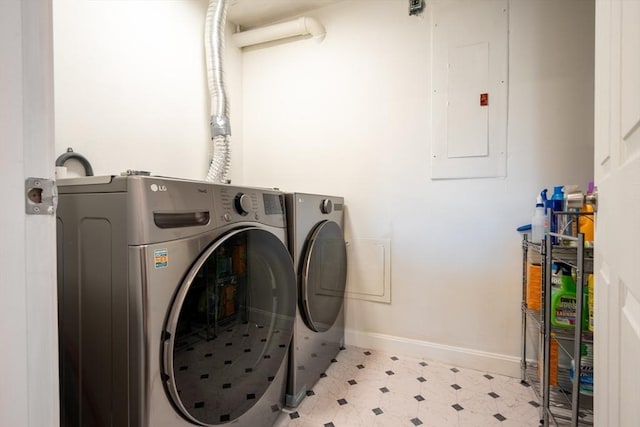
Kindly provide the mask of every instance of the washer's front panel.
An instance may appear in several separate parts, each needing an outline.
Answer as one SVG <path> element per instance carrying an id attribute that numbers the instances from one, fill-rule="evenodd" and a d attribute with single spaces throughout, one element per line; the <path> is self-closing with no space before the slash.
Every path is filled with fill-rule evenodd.
<path id="1" fill-rule="evenodd" d="M 307 240 L 299 279 L 300 285 L 300 303 L 307 326 L 315 332 L 325 332 L 333 326 L 342 308 L 346 284 L 347 265 L 346 260 L 346 247 L 342 230 L 334 221 L 324 221 L 317 225 Z"/>
<path id="2" fill-rule="evenodd" d="M 285 245 L 286 232 L 280 192 L 198 183 L 182 184 L 175 180 L 155 178 L 141 179 L 113 177 L 104 184 L 69 185 L 61 192 L 58 210 L 59 307 L 61 371 L 61 425 L 67 427 L 102 425 L 129 427 L 182 427 L 231 423 L 238 426 L 268 426 L 278 414 L 283 402 L 288 350 L 295 313 L 295 277 L 290 256 Z M 196 349 L 196 322 L 214 321 L 205 332 L 202 346 L 215 343 L 225 349 L 207 350 L 203 358 L 222 365 L 202 372 L 198 363 L 183 363 Z M 258 373 L 268 388 L 244 393 L 244 402 L 237 402 L 244 388 L 235 370 L 242 365 L 242 374 Z M 233 391 L 237 408 L 216 409 L 219 399 L 212 395 L 221 391 Z M 213 385 L 205 390 L 215 390 L 209 398 L 188 397 L 189 391 L 208 382 Z M 175 325 L 168 336 L 167 322 L 173 306 Z M 152 192 L 146 196 L 155 203 L 142 202 L 133 193 Z M 162 361 L 168 353 L 175 362 L 166 370 Z M 226 343 L 237 343 L 241 351 L 229 352 Z M 175 304 L 180 289 L 185 289 L 180 304 Z M 188 189 L 190 193 L 176 193 L 176 189 Z M 244 237 L 241 230 L 255 230 Z M 239 238 L 224 240 L 235 232 Z M 249 337 L 253 346 L 243 347 Z M 202 255 L 215 244 L 208 257 Z M 200 415 L 199 410 L 209 411 L 209 415 Z M 185 281 L 191 270 L 194 277 Z"/>
<path id="3" fill-rule="evenodd" d="M 287 397 L 287 406 L 296 407 L 329 366 L 344 343 L 344 314 L 343 301 L 346 282 L 346 249 L 342 227 L 343 226 L 343 198 L 297 193 L 286 196 L 289 225 L 290 247 L 298 273 L 299 295 L 298 308 L 290 364 Z"/>
<path id="4" fill-rule="evenodd" d="M 165 331 L 164 371 L 167 387 L 176 405 L 187 419 L 206 425 L 217 425 L 237 419 L 261 399 L 270 386 L 287 354 L 292 335 L 295 312 L 295 278 L 287 248 L 272 234 L 255 227 L 231 233 L 208 249 L 190 271 L 177 294 Z"/>
<path id="5" fill-rule="evenodd" d="M 121 192 L 98 196 L 94 194 L 76 195 L 61 194 L 57 213 L 59 357 L 60 391 L 60 422 L 63 427 L 75 427 L 99 425 L 107 418 L 114 425 L 127 425 L 129 418 L 129 406 L 127 389 L 130 379 L 128 368 L 128 344 L 127 261 L 125 228 L 126 218 L 124 211 L 125 201 Z"/>

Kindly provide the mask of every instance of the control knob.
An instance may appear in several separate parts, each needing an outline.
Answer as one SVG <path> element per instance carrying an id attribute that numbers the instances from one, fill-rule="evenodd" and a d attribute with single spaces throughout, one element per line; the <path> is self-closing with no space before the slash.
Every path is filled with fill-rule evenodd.
<path id="1" fill-rule="evenodd" d="M 332 201 L 329 199 L 323 199 L 321 204 L 320 209 L 323 214 L 330 214 L 332 211 Z"/>
<path id="2" fill-rule="evenodd" d="M 238 213 L 242 215 L 247 215 L 250 211 L 252 207 L 251 199 L 249 195 L 242 193 L 238 193 L 235 197 L 235 208 Z"/>

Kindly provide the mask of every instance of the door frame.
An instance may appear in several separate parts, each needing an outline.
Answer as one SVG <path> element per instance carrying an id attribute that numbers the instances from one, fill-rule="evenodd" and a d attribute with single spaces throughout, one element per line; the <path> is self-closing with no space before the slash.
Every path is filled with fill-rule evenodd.
<path id="1" fill-rule="evenodd" d="M 1 103 L 0 130 L 3 174 L 0 183 L 0 192 L 3 196 L 3 207 L 0 211 L 3 244 L 0 248 L 0 268 L 2 272 L 2 296 L 0 304 L 0 334 L 9 344 L 3 348 L 2 378 L 0 412 L 5 425 L 34 426 L 59 426 L 59 412 L 57 314 L 55 212 L 51 211 L 43 215 L 26 215 L 26 200 L 25 179 L 30 176 L 53 181 L 54 172 L 53 34 L 52 0 L 3 0 L 0 4 L 0 53 L 3 59 L 0 82 Z"/>

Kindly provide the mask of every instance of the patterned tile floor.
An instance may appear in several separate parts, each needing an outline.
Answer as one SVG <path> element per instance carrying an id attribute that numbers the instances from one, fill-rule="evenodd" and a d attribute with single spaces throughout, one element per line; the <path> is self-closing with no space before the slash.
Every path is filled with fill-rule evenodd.
<path id="1" fill-rule="evenodd" d="M 284 412 L 276 423 L 277 427 L 299 426 L 340 427 L 380 426 L 389 427 L 401 426 L 474 427 L 496 426 L 523 427 L 539 427 L 539 412 L 534 393 L 530 387 L 521 385 L 518 379 L 407 357 L 401 357 L 356 347 L 349 347 L 338 354 L 335 361 L 296 409 Z"/>

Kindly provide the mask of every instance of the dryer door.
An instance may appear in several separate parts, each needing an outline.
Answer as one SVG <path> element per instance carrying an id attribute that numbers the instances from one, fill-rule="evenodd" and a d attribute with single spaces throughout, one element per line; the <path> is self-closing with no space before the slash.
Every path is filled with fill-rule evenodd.
<path id="1" fill-rule="evenodd" d="M 325 221 L 318 224 L 312 232 L 306 243 L 301 273 L 301 305 L 305 322 L 311 329 L 317 332 L 325 332 L 333 325 L 342 307 L 346 283 L 347 266 L 346 247 L 342 230 L 338 224 L 332 221 Z"/>
<path id="2" fill-rule="evenodd" d="M 258 228 L 246 228 L 229 233 L 207 248 L 192 267 L 178 290 L 165 327 L 163 363 L 165 386 L 175 405 L 186 419 L 202 425 L 224 424 L 241 416 L 255 404 L 267 390 L 287 355 L 292 333 L 295 311 L 296 282 L 292 263 L 286 246 L 273 234 Z"/>

